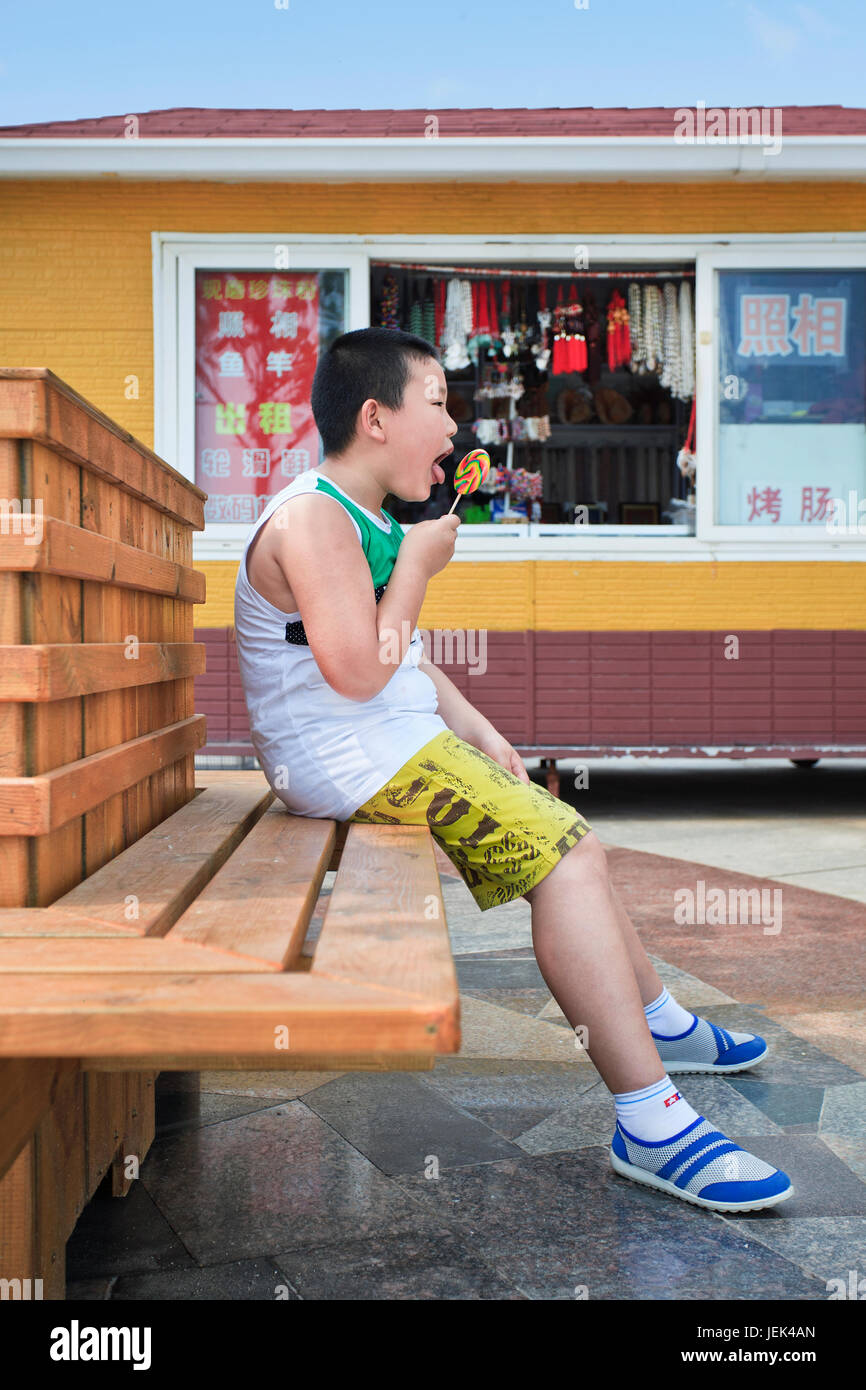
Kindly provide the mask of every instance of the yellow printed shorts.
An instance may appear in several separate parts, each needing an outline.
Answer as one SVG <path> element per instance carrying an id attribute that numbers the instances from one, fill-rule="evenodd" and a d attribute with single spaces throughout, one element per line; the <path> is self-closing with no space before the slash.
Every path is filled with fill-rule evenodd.
<path id="1" fill-rule="evenodd" d="M 528 784 L 448 729 L 425 744 L 388 782 L 349 817 L 350 821 L 396 824 L 427 824 L 439 846 L 456 866 L 482 911 L 518 898 L 535 886 L 592 827 L 569 805 L 534 783 Z"/>

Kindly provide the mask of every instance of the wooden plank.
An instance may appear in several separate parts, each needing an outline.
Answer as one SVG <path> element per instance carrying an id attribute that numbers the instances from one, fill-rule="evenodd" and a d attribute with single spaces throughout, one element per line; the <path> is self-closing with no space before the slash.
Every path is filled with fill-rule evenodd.
<path id="1" fill-rule="evenodd" d="M 168 550 L 177 563 L 193 567 L 193 534 L 189 527 L 178 523 L 166 515 L 162 515 L 161 519 Z M 193 605 L 170 599 L 168 604 L 173 614 L 173 626 L 170 634 L 171 640 L 192 646 L 195 642 L 196 617 Z M 195 756 L 189 756 L 178 761 L 174 766 L 179 794 L 179 805 L 188 801 L 195 795 Z M 191 673 L 176 679 L 175 687 L 177 699 L 176 719 L 189 717 L 195 713 L 195 678 Z M 203 670 L 206 669 L 206 649 Z"/>
<path id="2" fill-rule="evenodd" d="M 69 524 L 52 515 L 43 515 L 41 539 L 36 543 L 23 534 L 0 534 L 0 568 L 8 571 L 39 572 L 94 581 L 173 597 L 191 603 L 205 601 L 206 581 L 203 573 L 101 535 L 83 532 L 77 524 Z"/>
<path id="3" fill-rule="evenodd" d="M 29 856 L 31 844 L 27 836 L 21 835 L 0 837 L 0 907 L 11 907 L 27 904 L 30 894 Z M 25 754 L 27 732 L 25 707 L 20 703 L 0 703 L 0 776 L 21 776 L 27 773 Z M 22 639 L 23 576 L 0 571 L 0 644 L 20 644 Z M 22 495 L 19 449 L 16 441 L 0 439 L 0 495 L 8 500 Z"/>
<path id="4" fill-rule="evenodd" d="M 100 752 L 142 732 L 134 718 L 137 702 L 134 692 L 113 691 L 92 693 L 81 699 L 85 756 Z M 84 815 L 85 854 L 85 878 L 127 847 L 124 792 L 105 797 Z M 84 581 L 82 585 L 82 642 L 89 643 L 125 641 L 128 631 L 125 622 L 126 607 L 131 599 L 128 591 L 100 583 Z M 83 530 L 120 540 L 121 530 L 117 490 L 108 479 L 83 472 L 80 522 Z"/>
<path id="5" fill-rule="evenodd" d="M 456 1052 L 459 1046 L 457 993 L 426 998 L 389 989 L 315 977 L 314 972 L 245 974 L 184 975 L 119 973 L 103 975 L 84 984 L 79 975 L 43 973 L 7 975 L 0 1004 L 0 1057 L 128 1057 L 132 1068 L 154 1067 L 154 1057 L 202 1055 L 224 1056 L 256 1054 L 265 1059 L 285 1045 L 286 1052 L 323 1055 L 380 1052 Z"/>
<path id="6" fill-rule="evenodd" d="M 350 824 L 339 870 L 326 910 L 323 925 L 315 950 L 311 974 L 400 989 L 423 996 L 457 999 L 458 993 L 431 833 L 426 826 Z"/>
<path id="7" fill-rule="evenodd" d="M 346 838 L 351 822 L 346 821 L 336 823 L 336 839 L 328 869 L 335 872 L 338 870 L 341 862 L 343 849 L 345 845 Z"/>
<path id="8" fill-rule="evenodd" d="M 11 938 L 91 938 L 138 939 L 141 934 L 133 924 L 129 923 L 123 927 L 78 913 L 57 909 L 53 905 L 46 908 L 14 908 L 0 909 L 0 939 Z"/>
<path id="9" fill-rule="evenodd" d="M 93 936 L 87 938 L 65 936 L 49 938 L 29 936 L 0 938 L 0 980 L 12 973 L 29 974 L 39 971 L 76 973 L 86 975 L 127 971 L 138 973 L 161 971 L 177 974 L 181 972 L 236 972 L 257 973 L 268 968 L 268 963 L 252 955 L 244 955 L 171 938 L 133 936 L 127 939 L 115 937 Z M 270 967 L 279 971 L 279 963 Z"/>
<path id="10" fill-rule="evenodd" d="M 62 1299 L 65 1295 L 65 1245 L 89 1196 L 86 1188 L 84 1082 L 81 1072 L 77 1070 L 63 1078 L 52 1106 L 35 1131 L 36 1211 L 36 1247 L 37 1267 L 45 1282 L 44 1294 L 46 1298 Z"/>
<path id="11" fill-rule="evenodd" d="M 78 1070 L 78 1062 L 73 1059 L 1 1059 L 0 1064 L 0 1178 L 7 1171 L 50 1107 L 61 1085 L 69 1075 Z"/>
<path id="12" fill-rule="evenodd" d="M 51 701 L 152 683 L 177 680 L 202 673 L 205 669 L 206 647 L 204 643 L 159 642 L 141 643 L 137 649 L 127 641 L 83 644 L 57 643 L 50 645 L 3 645 L 3 666 L 0 670 L 0 701 Z"/>
<path id="13" fill-rule="evenodd" d="M 142 498 L 196 530 L 204 530 L 204 502 L 207 495 L 49 370 L 44 368 L 0 368 L 0 438 L 34 438 L 51 445 L 59 454 L 108 479 L 131 494 Z"/>
<path id="14" fill-rule="evenodd" d="M 169 941 L 183 940 L 256 957 L 281 969 L 290 966 L 299 955 L 330 859 L 335 837 L 334 822 L 290 815 L 282 802 L 275 801 L 232 855 L 166 935 Z"/>
<path id="15" fill-rule="evenodd" d="M 437 1057 L 431 1053 L 390 1052 L 356 1053 L 337 1054 L 312 1053 L 272 1054 L 248 1054 L 224 1056 L 204 1054 L 179 1057 L 175 1053 L 148 1058 L 148 1066 L 152 1065 L 160 1071 L 245 1071 L 250 1070 L 287 1071 L 324 1071 L 343 1072 L 349 1070 L 383 1072 L 396 1071 L 433 1071 Z M 82 1059 L 86 1076 L 127 1073 L 131 1063 L 128 1057 L 96 1057 Z"/>
<path id="16" fill-rule="evenodd" d="M 129 1059 L 123 1059 L 123 1063 L 110 1074 L 106 1072 L 84 1072 L 85 1170 L 88 1190 L 93 1194 L 109 1170 L 122 1139 L 130 1078 Z"/>
<path id="17" fill-rule="evenodd" d="M 81 913 L 121 929 L 132 927 L 141 935 L 161 936 L 176 920 L 230 856 L 274 799 L 264 777 L 255 777 L 236 784 L 218 782 L 203 791 L 135 843 L 53 904 L 54 909 L 72 914 Z"/>
<path id="18" fill-rule="evenodd" d="M 160 809 L 168 816 L 175 808 L 153 794 L 157 781 L 152 775 L 135 778 L 134 783 L 125 788 L 122 796 L 124 843 L 127 847 L 135 842 L 160 819 Z M 122 704 L 121 737 L 124 741 L 150 733 L 169 722 L 155 717 L 155 706 L 152 688 L 137 689 L 123 694 Z M 114 635 L 125 638 L 131 636 L 138 640 L 145 640 L 152 635 L 148 620 L 151 610 L 146 598 L 137 587 L 120 589 L 118 600 L 121 629 Z M 113 497 L 114 509 L 118 519 L 117 541 L 121 544 L 139 546 L 141 533 L 141 500 L 121 491 Z"/>
<path id="19" fill-rule="evenodd" d="M 63 575 L 38 573 L 26 577 L 23 641 L 36 644 L 77 643 L 81 640 L 81 582 Z M 83 871 L 83 826 L 80 812 L 77 808 L 61 822 L 49 823 L 30 848 L 31 887 L 26 901 L 33 906 L 44 906 L 81 879 Z M 44 705 L 32 705 L 26 717 L 31 728 L 25 776 L 50 775 L 59 765 L 73 763 L 83 756 L 80 701 L 74 697 Z M 26 441 L 22 446 L 28 496 L 41 500 L 45 511 L 54 514 L 77 532 L 80 512 L 80 471 L 77 465 L 59 457 L 37 442 Z"/>
<path id="20" fill-rule="evenodd" d="M 130 740 L 116 747 L 82 758 L 40 775 L 28 778 L 0 778 L 0 835 L 15 834 L 44 835 L 119 791 L 132 785 L 150 772 L 203 745 L 206 739 L 205 716 L 196 715 L 179 723 Z"/>
<path id="21" fill-rule="evenodd" d="M 248 770 L 219 768 L 215 769 L 195 768 L 195 789 L 199 792 L 210 786 L 223 785 L 237 786 L 250 785 L 259 785 L 266 789 L 268 785 L 264 776 L 260 769 Z"/>
<path id="22" fill-rule="evenodd" d="M 112 1196 L 119 1197 L 127 1195 L 138 1174 L 129 1162 L 133 1157 L 139 1170 L 155 1137 L 155 1081 L 158 1073 L 154 1071 L 142 1072 L 133 1072 L 126 1073 L 126 1098 L 125 1121 L 120 1145 L 112 1166 Z"/>
<path id="23" fill-rule="evenodd" d="M 31 1139 L 21 1151 L 13 1164 L 0 1180 L 0 1277 L 12 1280 L 32 1280 L 37 1277 L 35 1140 Z M 31 1296 L 36 1297 L 36 1288 L 30 1283 Z"/>

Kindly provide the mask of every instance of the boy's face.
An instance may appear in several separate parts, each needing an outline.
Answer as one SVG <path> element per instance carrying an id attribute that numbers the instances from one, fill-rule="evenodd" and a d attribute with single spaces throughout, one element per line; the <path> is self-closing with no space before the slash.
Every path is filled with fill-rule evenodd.
<path id="1" fill-rule="evenodd" d="M 427 500 L 432 484 L 445 481 L 445 473 L 440 464 L 441 460 L 453 451 L 452 438 L 458 427 L 446 410 L 447 386 L 442 366 L 433 358 L 410 360 L 410 377 L 407 383 L 401 408 L 397 411 L 383 411 L 389 446 L 389 490 L 406 502 Z"/>

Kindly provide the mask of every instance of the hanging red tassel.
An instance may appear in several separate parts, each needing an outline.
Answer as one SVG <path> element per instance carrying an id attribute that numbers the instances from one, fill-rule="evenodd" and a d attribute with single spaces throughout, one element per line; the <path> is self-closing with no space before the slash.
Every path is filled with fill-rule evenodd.
<path id="1" fill-rule="evenodd" d="M 609 369 L 614 370 L 630 360 L 630 336 L 629 317 L 625 302 L 619 292 L 615 290 L 609 302 L 607 312 L 607 355 Z"/>
<path id="2" fill-rule="evenodd" d="M 471 281 L 471 288 L 472 320 L 473 326 L 472 330 L 473 336 L 477 331 L 477 326 L 479 317 L 480 297 L 480 284 L 476 281 Z"/>
<path id="3" fill-rule="evenodd" d="M 444 324 L 447 289 L 445 280 L 440 278 L 434 282 L 434 319 L 435 345 L 437 349 L 441 341 Z"/>
<path id="4" fill-rule="evenodd" d="M 479 336 L 489 336 L 490 332 L 489 319 L 488 294 L 488 282 L 485 280 L 480 283 L 479 302 L 479 311 L 474 330 L 475 334 Z"/>
<path id="5" fill-rule="evenodd" d="M 498 339 L 500 336 L 500 329 L 496 301 L 496 283 L 494 280 L 489 287 L 489 306 L 490 334 L 493 339 Z"/>

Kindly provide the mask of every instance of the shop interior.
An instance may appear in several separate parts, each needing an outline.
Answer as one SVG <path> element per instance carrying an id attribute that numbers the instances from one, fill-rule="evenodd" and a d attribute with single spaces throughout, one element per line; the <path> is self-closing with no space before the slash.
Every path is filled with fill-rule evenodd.
<path id="1" fill-rule="evenodd" d="M 538 522 L 571 526 L 578 521 L 606 527 L 685 526 L 694 530 L 694 398 L 695 394 L 694 263 L 628 267 L 603 262 L 582 270 L 566 263 L 542 267 L 517 261 L 505 267 L 371 262 L 371 323 L 414 333 L 437 346 L 448 384 L 448 411 L 459 426 L 443 484 L 434 486 L 426 503 L 408 503 L 389 495 L 383 504 L 402 524 L 439 516 L 452 505 L 454 466 L 467 451 L 483 446 L 492 458 L 487 483 L 459 504 L 463 524 Z"/>

